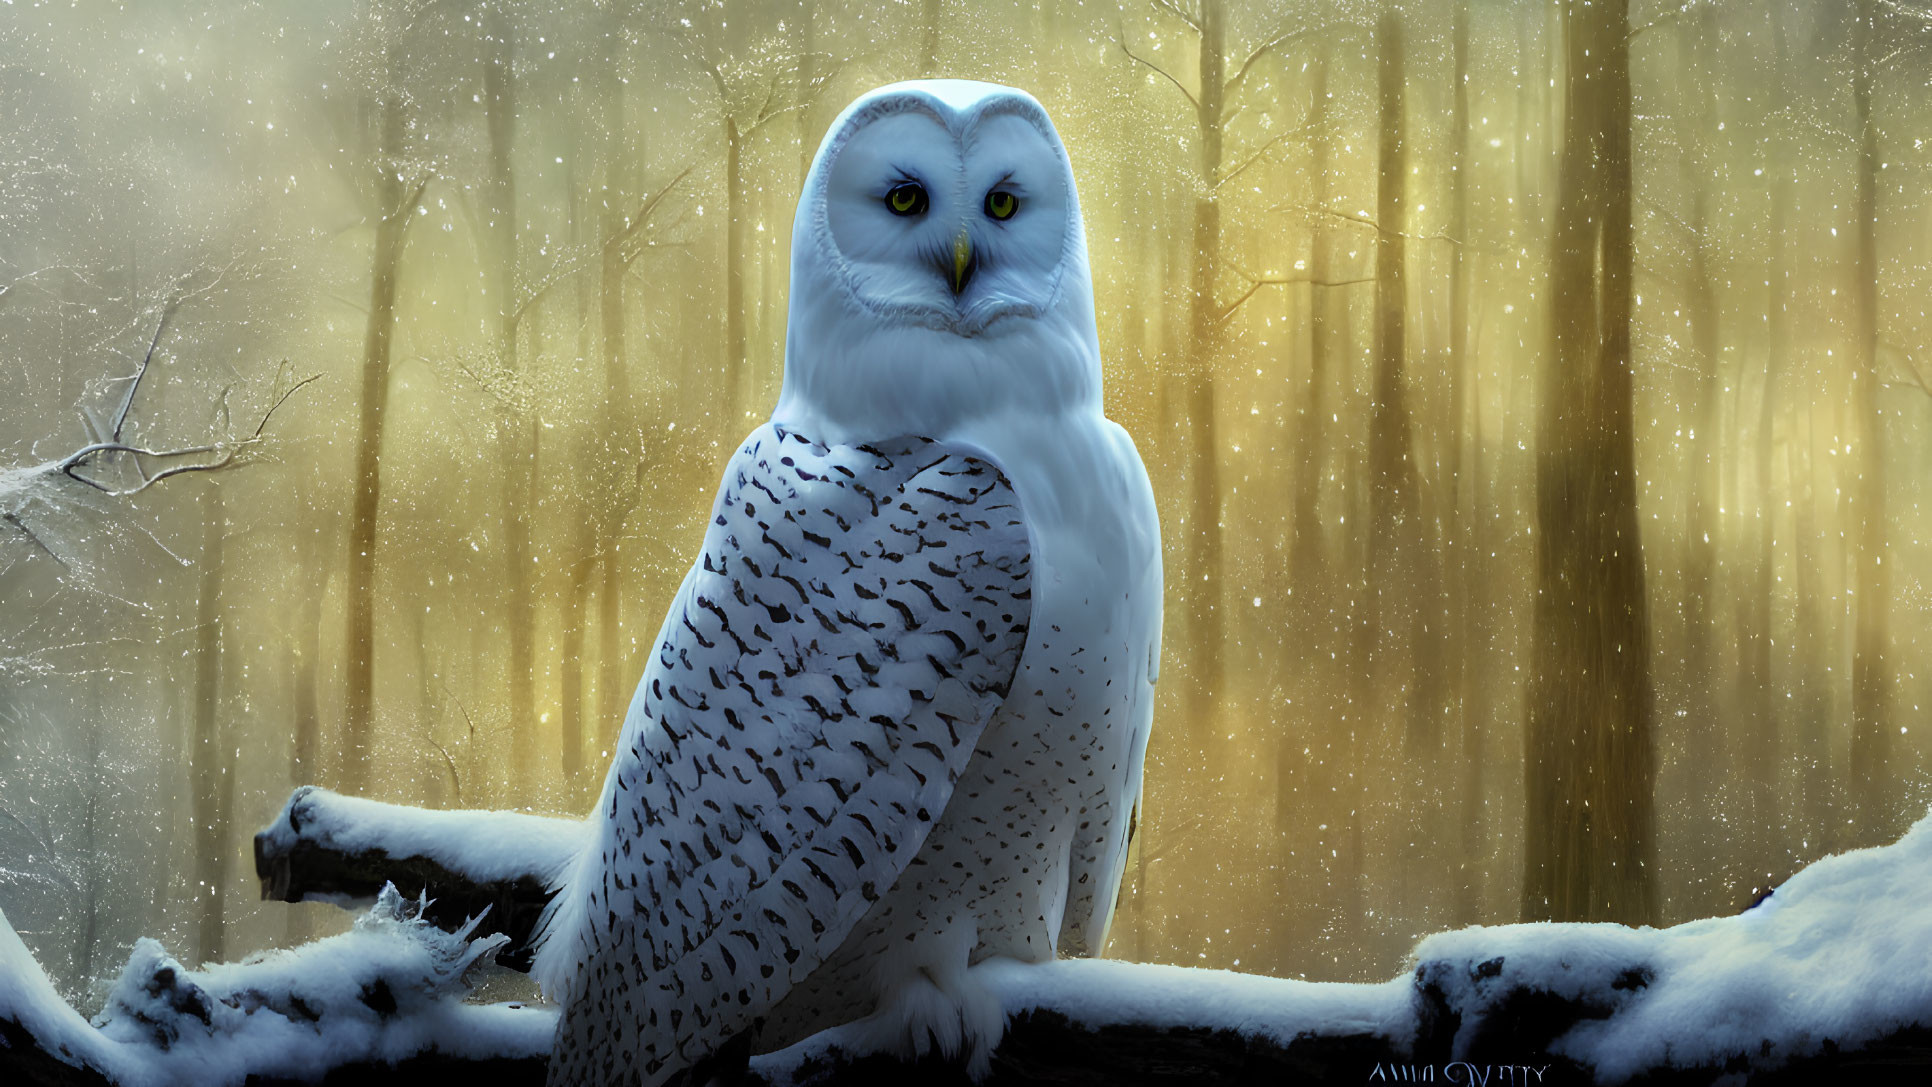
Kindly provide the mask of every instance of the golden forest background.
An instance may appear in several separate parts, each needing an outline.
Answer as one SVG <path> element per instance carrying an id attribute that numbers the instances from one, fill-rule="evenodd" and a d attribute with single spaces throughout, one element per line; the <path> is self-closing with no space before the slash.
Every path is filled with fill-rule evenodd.
<path id="1" fill-rule="evenodd" d="M 235 958 L 347 924 L 339 910 L 258 903 L 248 838 L 303 781 L 411 804 L 580 812 L 590 801 L 655 628 L 699 540 L 724 456 L 771 406 L 780 374 L 792 206 L 820 134 L 856 93 L 894 79 L 948 74 L 1026 87 L 1055 118 L 1073 161 L 1087 222 L 1111 415 L 1135 436 L 1153 478 L 1167 546 L 1167 639 L 1142 820 L 1109 955 L 1328 980 L 1386 979 L 1422 933 L 1545 917 L 1663 924 L 1736 911 L 1816 857 L 1893 838 L 1927 806 L 1932 454 L 1931 6 L 1920 0 L 1569 0 L 593 3 L 456 0 L 131 4 L 19 0 L 0 9 L 0 907 L 71 997 L 98 992 L 137 935 L 155 935 L 184 960 Z"/>

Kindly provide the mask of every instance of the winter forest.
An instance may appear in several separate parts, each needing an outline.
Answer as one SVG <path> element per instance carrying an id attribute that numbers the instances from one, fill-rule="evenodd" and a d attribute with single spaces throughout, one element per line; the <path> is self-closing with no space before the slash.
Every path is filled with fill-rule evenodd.
<path id="1" fill-rule="evenodd" d="M 1420 935 L 1469 924 L 1548 919 L 1662 924 L 1736 912 L 1816 858 L 1894 839 L 1932 802 L 1923 658 L 1932 635 L 1932 325 L 1922 299 L 1932 284 L 1932 8 L 1919 1 L 1186 0 L 592 3 L 449 0 L 141 4 L 9 0 L 0 11 L 0 907 L 70 1000 L 91 1007 L 137 936 L 155 935 L 189 963 L 295 944 L 349 924 L 330 906 L 259 903 L 249 838 L 302 782 L 411 805 L 581 813 L 591 801 L 656 627 L 700 540 L 724 456 L 771 409 L 781 369 L 792 213 L 804 168 L 839 108 L 878 83 L 943 74 L 1027 88 L 1056 120 L 1081 183 L 1111 415 L 1134 436 L 1152 474 L 1166 542 L 1166 640 L 1144 804 L 1109 955 L 1318 980 L 1388 979 Z"/>

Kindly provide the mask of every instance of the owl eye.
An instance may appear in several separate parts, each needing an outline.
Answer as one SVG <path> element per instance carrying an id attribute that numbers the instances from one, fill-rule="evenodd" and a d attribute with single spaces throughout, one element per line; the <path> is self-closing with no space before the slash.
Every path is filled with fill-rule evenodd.
<path id="1" fill-rule="evenodd" d="M 988 192 L 985 198 L 984 207 L 986 214 L 996 220 L 1004 221 L 1013 217 L 1018 209 L 1018 201 L 1016 196 L 1010 192 L 1002 190 L 994 190 Z"/>
<path id="2" fill-rule="evenodd" d="M 897 216 L 912 216 L 924 212 L 928 206 L 928 197 L 923 187 L 916 183 L 906 182 L 893 187 L 885 196 L 885 202 L 889 210 Z"/>

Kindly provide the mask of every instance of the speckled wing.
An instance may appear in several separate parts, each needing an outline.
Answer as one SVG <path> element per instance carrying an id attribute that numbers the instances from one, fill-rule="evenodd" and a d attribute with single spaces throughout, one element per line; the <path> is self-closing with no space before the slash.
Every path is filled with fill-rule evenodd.
<path id="1" fill-rule="evenodd" d="M 582 965 L 570 985 L 548 1080 L 553 1084 L 660 1084 L 748 1028 L 829 955 L 920 849 L 1017 670 L 1031 607 L 1028 535 L 1011 486 L 992 464 L 924 439 L 831 448 L 769 424 L 755 432 L 729 464 L 701 556 L 674 601 L 630 712 L 605 791 L 599 854 L 586 856 L 565 891 L 582 911 L 574 930 L 552 934 Z"/>

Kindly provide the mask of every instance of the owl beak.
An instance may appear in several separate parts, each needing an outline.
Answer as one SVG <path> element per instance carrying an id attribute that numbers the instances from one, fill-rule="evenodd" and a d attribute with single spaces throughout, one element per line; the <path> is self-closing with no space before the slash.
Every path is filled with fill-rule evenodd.
<path id="1" fill-rule="evenodd" d="M 970 280 L 974 269 L 972 247 L 968 234 L 963 228 L 955 238 L 952 249 L 952 289 L 956 296 L 963 291 L 964 287 Z"/>

